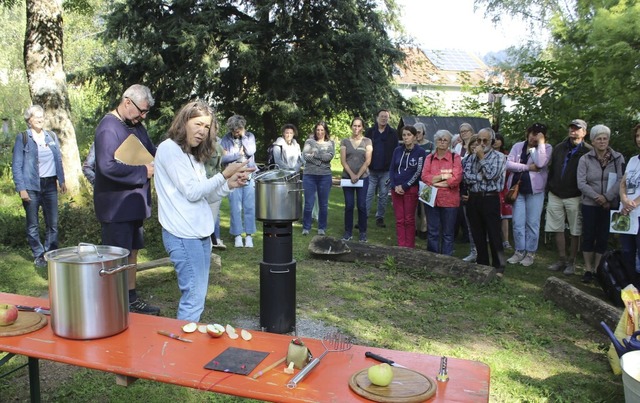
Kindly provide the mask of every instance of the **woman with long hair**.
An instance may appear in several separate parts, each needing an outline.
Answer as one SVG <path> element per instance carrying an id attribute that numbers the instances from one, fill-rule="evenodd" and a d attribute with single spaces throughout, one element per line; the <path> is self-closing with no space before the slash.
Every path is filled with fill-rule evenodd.
<path id="1" fill-rule="evenodd" d="M 327 227 L 329 193 L 332 185 L 331 161 L 335 153 L 335 147 L 334 143 L 330 138 L 329 128 L 325 122 L 318 122 L 314 128 L 313 137 L 306 140 L 303 150 L 303 156 L 306 161 L 303 178 L 304 199 L 303 226 L 302 235 L 308 235 L 311 229 L 312 219 L 312 212 L 316 194 L 318 197 L 319 210 L 318 223 L 318 235 L 325 235 Z"/>
<path id="2" fill-rule="evenodd" d="M 220 200 L 231 192 L 231 189 L 246 185 L 249 173 L 256 169 L 246 167 L 247 162 L 228 164 L 224 170 L 207 179 L 204 163 L 210 159 L 214 152 L 216 131 L 214 111 L 202 101 L 194 101 L 187 104 L 177 113 L 167 133 L 167 138 L 158 146 L 155 158 L 155 186 L 158 197 L 158 218 L 162 228 L 162 237 L 165 248 L 176 270 L 181 295 L 176 318 L 187 321 L 198 322 L 204 309 L 205 299 L 207 293 L 212 244 L 210 236 L 214 231 L 214 218 L 208 203 Z"/>

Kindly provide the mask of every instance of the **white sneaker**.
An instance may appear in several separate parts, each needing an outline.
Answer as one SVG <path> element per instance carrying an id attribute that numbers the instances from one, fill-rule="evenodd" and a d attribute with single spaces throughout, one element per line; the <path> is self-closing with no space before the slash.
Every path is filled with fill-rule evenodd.
<path id="1" fill-rule="evenodd" d="M 531 266 L 534 262 L 535 253 L 528 252 L 526 255 L 520 262 L 521 265 L 526 267 Z"/>
<path id="2" fill-rule="evenodd" d="M 244 246 L 247 248 L 252 248 L 254 247 L 252 237 L 251 235 L 247 235 L 245 238 L 245 242 Z"/>
<path id="3" fill-rule="evenodd" d="M 472 263 L 476 261 L 477 257 L 477 253 L 475 249 L 471 250 L 469 255 L 462 259 L 463 261 Z"/>
<path id="4" fill-rule="evenodd" d="M 318 229 L 318 235 L 325 236 L 323 235 L 327 235 L 326 234 L 325 230 L 321 229 Z"/>
<path id="5" fill-rule="evenodd" d="M 237 235 L 235 238 L 235 247 L 240 248 L 244 247 L 242 237 L 241 235 Z"/>
<path id="6" fill-rule="evenodd" d="M 514 264 L 521 262 L 525 257 L 525 251 L 516 251 L 513 256 L 508 259 L 507 258 L 507 263 Z"/>
<path id="7" fill-rule="evenodd" d="M 216 239 L 216 243 L 217 244 L 213 245 L 213 248 L 222 250 L 226 250 L 226 246 L 223 242 L 222 239 L 218 238 Z"/>

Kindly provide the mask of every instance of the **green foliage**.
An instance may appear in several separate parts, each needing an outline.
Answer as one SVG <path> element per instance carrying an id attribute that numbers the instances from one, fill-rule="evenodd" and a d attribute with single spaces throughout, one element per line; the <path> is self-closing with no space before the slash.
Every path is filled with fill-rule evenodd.
<path id="1" fill-rule="evenodd" d="M 385 30 L 396 18 L 394 1 L 385 2 L 388 12 L 381 14 L 375 1 L 365 0 L 297 2 L 289 0 L 284 1 L 212 2 L 183 1 L 168 3 L 156 0 L 141 2 L 129 1 L 115 4 L 107 19 L 105 41 L 113 50 L 111 61 L 100 65 L 96 72 L 109 84 L 112 97 L 120 93 L 125 83 L 144 82 L 152 89 L 159 106 L 152 114 L 151 119 L 157 119 L 160 127 L 166 127 L 176 109 L 189 99 L 197 96 L 218 105 L 222 116 L 238 113 L 246 117 L 253 132 L 266 143 L 278 137 L 280 125 L 290 121 L 303 129 L 308 122 L 316 122 L 345 111 L 351 115 L 371 116 L 380 105 L 396 109 L 402 105 L 399 94 L 392 88 L 392 69 L 404 56 L 391 40 Z"/>

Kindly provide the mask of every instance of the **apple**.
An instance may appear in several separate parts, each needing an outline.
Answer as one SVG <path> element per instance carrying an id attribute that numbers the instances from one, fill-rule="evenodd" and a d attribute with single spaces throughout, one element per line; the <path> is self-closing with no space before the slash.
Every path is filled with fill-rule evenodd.
<path id="1" fill-rule="evenodd" d="M 241 332 L 241 337 L 246 341 L 248 341 L 252 339 L 252 334 L 246 330 L 244 329 L 242 329 Z"/>
<path id="2" fill-rule="evenodd" d="M 239 337 L 237 333 L 236 332 L 235 328 L 228 324 L 226 326 L 226 332 L 229 337 L 229 338 L 234 340 L 238 338 Z"/>
<path id="3" fill-rule="evenodd" d="M 9 304 L 0 304 L 0 326 L 8 326 L 12 324 L 17 320 L 18 316 L 18 310 L 16 306 Z"/>
<path id="4" fill-rule="evenodd" d="M 385 362 L 381 364 L 373 366 L 368 369 L 368 377 L 372 384 L 379 386 L 388 386 L 392 382 L 393 378 L 393 370 L 391 366 Z"/>
<path id="5" fill-rule="evenodd" d="M 206 334 L 207 332 L 207 325 L 205 324 L 203 324 L 198 326 L 198 331 L 201 333 Z"/>
<path id="6" fill-rule="evenodd" d="M 198 327 L 198 324 L 194 322 L 190 322 L 192 323 L 185 324 L 182 328 L 183 332 L 188 333 L 192 333 L 196 331 Z"/>
<path id="7" fill-rule="evenodd" d="M 222 325 L 218 324 L 210 324 L 206 326 L 206 331 L 211 337 L 216 338 L 220 337 L 225 331 L 225 329 Z"/>

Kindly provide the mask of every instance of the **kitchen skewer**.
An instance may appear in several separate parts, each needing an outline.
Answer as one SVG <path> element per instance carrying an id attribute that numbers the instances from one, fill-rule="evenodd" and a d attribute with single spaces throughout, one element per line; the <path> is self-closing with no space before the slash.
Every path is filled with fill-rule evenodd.
<path id="1" fill-rule="evenodd" d="M 285 361 L 287 357 L 285 356 L 272 364 L 261 370 L 259 372 L 252 376 L 253 379 L 257 379 L 259 377 L 263 375 L 267 372 L 273 369 L 277 366 L 281 364 Z"/>
<path id="2" fill-rule="evenodd" d="M 352 347 L 352 343 L 348 338 L 338 332 L 325 335 L 322 341 L 322 344 L 325 350 L 319 357 L 315 358 L 308 364 L 295 376 L 287 383 L 287 388 L 291 389 L 296 388 L 298 383 L 303 380 L 312 369 L 319 364 L 320 360 L 329 352 L 342 352 L 348 350 Z"/>

